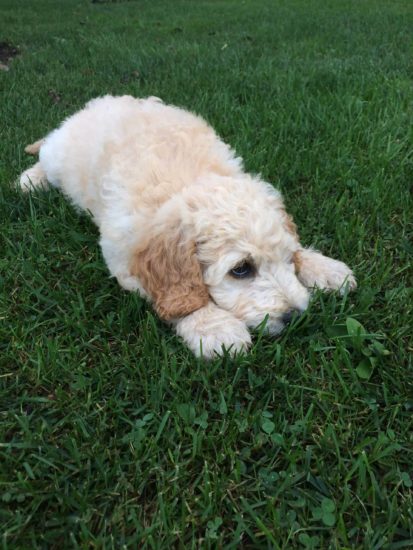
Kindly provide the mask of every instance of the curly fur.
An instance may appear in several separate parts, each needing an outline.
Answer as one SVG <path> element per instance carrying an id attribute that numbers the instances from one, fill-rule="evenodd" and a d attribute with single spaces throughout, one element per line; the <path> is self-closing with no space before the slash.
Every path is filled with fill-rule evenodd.
<path id="1" fill-rule="evenodd" d="M 100 231 L 100 245 L 109 270 L 123 288 L 139 292 L 151 302 L 160 317 L 170 322 L 194 353 L 211 357 L 224 346 L 234 352 L 247 349 L 251 341 L 248 329 L 257 327 L 265 318 L 267 331 L 277 335 L 284 327 L 292 310 L 302 311 L 307 307 L 310 288 L 340 289 L 346 281 L 354 289 L 356 280 L 346 265 L 300 245 L 296 225 L 286 212 L 280 193 L 259 177 L 244 173 L 242 162 L 203 119 L 179 108 L 165 105 L 157 98 L 138 99 L 128 96 L 118 97 L 106 96 L 91 101 L 45 138 L 26 148 L 29 153 L 39 152 L 39 162 L 24 172 L 19 179 L 22 189 L 49 184 L 60 188 L 79 208 L 90 211 Z M 254 265 L 254 274 L 244 279 L 235 279 L 230 271 L 244 260 Z"/>
<path id="2" fill-rule="evenodd" d="M 139 279 L 146 290 L 152 298 L 155 309 L 160 317 L 166 320 L 183 317 L 195 311 L 208 304 L 209 300 L 208 290 L 203 281 L 200 265 L 196 257 L 196 247 L 194 242 L 186 243 L 181 239 L 179 234 L 167 233 L 153 238 L 145 248 L 136 252 L 131 265 L 131 274 Z"/>

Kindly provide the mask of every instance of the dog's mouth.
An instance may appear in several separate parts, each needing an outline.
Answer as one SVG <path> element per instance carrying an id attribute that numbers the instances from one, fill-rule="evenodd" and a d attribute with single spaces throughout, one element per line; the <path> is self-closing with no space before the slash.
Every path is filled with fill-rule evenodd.
<path id="1" fill-rule="evenodd" d="M 251 324 L 250 327 L 256 330 L 261 331 L 265 334 L 272 336 L 276 336 L 282 333 L 288 326 L 293 325 L 298 321 L 303 314 L 304 310 L 293 309 L 281 314 L 273 315 L 268 315 L 258 324 Z"/>

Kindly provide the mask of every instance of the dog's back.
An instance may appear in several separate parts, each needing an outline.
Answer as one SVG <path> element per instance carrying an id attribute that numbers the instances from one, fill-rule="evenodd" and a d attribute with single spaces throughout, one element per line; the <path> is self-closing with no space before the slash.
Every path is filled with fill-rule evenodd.
<path id="1" fill-rule="evenodd" d="M 40 165 L 48 181 L 53 185 L 61 188 L 78 206 L 91 212 L 97 220 L 101 218 L 106 201 L 126 201 L 131 209 L 159 206 L 184 187 L 212 172 L 222 175 L 234 175 L 241 170 L 241 160 L 237 159 L 231 149 L 219 139 L 211 127 L 201 118 L 179 108 L 165 105 L 158 98 L 136 99 L 130 96 L 115 97 L 106 96 L 89 102 L 86 107 L 69 118 L 42 141 L 36 143 L 40 148 Z"/>

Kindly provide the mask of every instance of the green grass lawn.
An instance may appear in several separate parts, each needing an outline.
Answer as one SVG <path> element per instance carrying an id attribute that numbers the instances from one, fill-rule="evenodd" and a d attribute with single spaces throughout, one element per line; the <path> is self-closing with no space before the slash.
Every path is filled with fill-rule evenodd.
<path id="1" fill-rule="evenodd" d="M 18 54 L 0 74 L 0 530 L 3 549 L 88 548 L 271 548 L 413 549 L 413 504 L 412 227 L 413 3 L 409 0 L 198 0 L 147 0 L 91 3 L 85 0 L 0 0 L 0 41 L 18 48 Z M 196 359 L 140 298 L 121 290 L 108 275 L 97 242 L 97 230 L 86 216 L 79 216 L 57 191 L 23 195 L 12 186 L 16 176 L 33 161 L 23 153 L 25 145 L 43 136 L 92 97 L 107 93 L 157 96 L 203 115 L 245 160 L 246 167 L 281 188 L 304 242 L 348 263 L 358 276 L 359 289 L 349 296 L 316 294 L 307 315 L 276 340 L 258 335 L 250 354 L 233 360 L 226 356 L 207 363 Z"/>

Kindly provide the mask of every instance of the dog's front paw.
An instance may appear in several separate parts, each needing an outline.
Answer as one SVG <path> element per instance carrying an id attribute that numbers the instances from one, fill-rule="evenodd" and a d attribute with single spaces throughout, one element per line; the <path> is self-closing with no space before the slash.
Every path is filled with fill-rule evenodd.
<path id="1" fill-rule="evenodd" d="M 251 343 L 251 336 L 245 324 L 228 312 L 220 308 L 211 302 L 208 305 L 192 313 L 176 322 L 176 330 L 178 335 L 182 337 L 188 346 L 196 356 L 202 356 L 205 358 L 210 359 L 223 352 L 223 347 L 233 355 L 238 352 L 242 352 L 247 350 Z"/>
<path id="2" fill-rule="evenodd" d="M 135 277 L 125 274 L 121 273 L 123 274 L 117 274 L 116 277 L 119 284 L 122 288 L 128 291 L 132 292 L 139 291 L 140 287 L 138 279 Z"/>
<path id="3" fill-rule="evenodd" d="M 340 261 L 332 259 L 312 250 L 301 250 L 297 255 L 298 277 L 305 286 L 309 288 L 317 288 L 327 290 L 339 290 L 343 293 L 347 284 L 351 291 L 356 288 L 357 284 L 353 273 L 349 267 L 344 263 Z"/>

